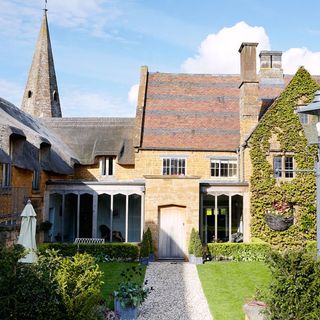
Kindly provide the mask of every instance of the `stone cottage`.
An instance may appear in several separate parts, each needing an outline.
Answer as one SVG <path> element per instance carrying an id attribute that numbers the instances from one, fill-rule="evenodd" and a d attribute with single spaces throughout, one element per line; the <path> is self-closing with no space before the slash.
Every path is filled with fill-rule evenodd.
<path id="1" fill-rule="evenodd" d="M 283 75 L 281 64 L 281 51 L 263 51 L 259 54 L 260 66 L 258 73 L 256 63 L 256 43 L 243 43 L 239 49 L 241 69 L 240 75 L 179 74 L 150 72 L 145 65 L 141 69 L 139 93 L 135 118 L 67 118 L 62 116 L 46 13 L 45 12 L 20 110 L 4 99 L 0 99 L 0 156 L 2 183 L 0 198 L 0 219 L 3 224 L 14 223 L 25 198 L 30 198 L 35 206 L 41 221 L 49 221 L 53 224 L 44 240 L 71 242 L 76 238 L 103 238 L 107 241 L 139 242 L 145 229 L 150 226 L 154 239 L 157 256 L 161 258 L 184 258 L 190 233 L 193 227 L 199 231 L 203 242 L 251 241 L 251 178 L 253 170 L 250 152 L 250 142 L 261 120 L 293 77 Z M 294 150 L 289 150 L 291 154 L 281 162 L 283 171 L 295 169 Z M 287 183 L 291 183 L 295 176 L 290 174 L 281 176 Z M 278 183 L 272 160 L 269 174 Z"/>

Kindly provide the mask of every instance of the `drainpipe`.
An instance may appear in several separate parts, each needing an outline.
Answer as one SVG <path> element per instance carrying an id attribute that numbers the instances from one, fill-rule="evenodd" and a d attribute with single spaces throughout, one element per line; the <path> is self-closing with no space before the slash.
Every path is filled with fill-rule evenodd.
<path id="1" fill-rule="evenodd" d="M 238 183 L 240 180 L 240 164 L 241 160 L 240 155 L 240 148 L 238 148 L 236 149 L 237 157 L 237 168 L 238 168 L 237 173 Z"/>
<path id="2" fill-rule="evenodd" d="M 239 174 L 239 181 L 244 182 L 245 178 L 245 170 L 244 155 L 244 151 L 246 144 L 242 144 L 239 149 L 240 149 L 240 153 L 239 156 L 241 164 L 241 178 L 240 175 L 240 171 Z"/>

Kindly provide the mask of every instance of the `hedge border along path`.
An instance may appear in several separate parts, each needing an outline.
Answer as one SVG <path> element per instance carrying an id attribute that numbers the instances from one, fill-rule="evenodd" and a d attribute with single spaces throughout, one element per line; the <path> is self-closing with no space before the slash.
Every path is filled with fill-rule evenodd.
<path id="1" fill-rule="evenodd" d="M 172 262 L 152 262 L 147 268 L 145 279 L 148 280 L 148 287 L 152 286 L 154 289 L 143 304 L 141 310 L 138 320 L 156 320 L 160 319 L 173 320 L 212 320 L 208 305 L 201 286 L 196 266 L 192 264 L 183 262 L 179 263 Z"/>

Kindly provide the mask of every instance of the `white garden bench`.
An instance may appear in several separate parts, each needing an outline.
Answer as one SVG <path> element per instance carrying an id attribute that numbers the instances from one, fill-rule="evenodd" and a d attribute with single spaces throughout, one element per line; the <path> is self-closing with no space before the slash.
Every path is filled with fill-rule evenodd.
<path id="1" fill-rule="evenodd" d="M 105 239 L 103 238 L 75 238 L 74 244 L 101 244 L 105 243 Z"/>

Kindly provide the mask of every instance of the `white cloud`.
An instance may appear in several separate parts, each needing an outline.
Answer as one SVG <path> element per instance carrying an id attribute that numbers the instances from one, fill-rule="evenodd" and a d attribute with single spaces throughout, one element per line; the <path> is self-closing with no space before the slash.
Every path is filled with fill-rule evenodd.
<path id="1" fill-rule="evenodd" d="M 107 93 L 85 91 L 80 89 L 74 89 L 69 91 L 65 91 L 65 94 L 60 94 L 62 111 L 64 117 L 76 116 L 81 117 L 130 117 L 134 116 L 135 110 L 134 108 L 130 108 L 125 101 L 107 94 Z"/>
<path id="2" fill-rule="evenodd" d="M 270 42 L 265 30 L 263 27 L 253 27 L 242 21 L 231 27 L 226 27 L 222 29 L 215 34 L 210 34 L 201 44 L 198 53 L 195 57 L 189 58 L 182 64 L 182 69 L 184 72 L 197 73 L 239 73 L 240 69 L 239 62 L 240 60 L 238 50 L 242 42 L 259 42 L 258 51 L 265 50 L 270 50 Z"/>
<path id="3" fill-rule="evenodd" d="M 18 107 L 20 107 L 20 106 L 22 99 L 23 92 L 23 88 L 20 84 L 4 79 L 0 79 L 0 97 L 12 103 Z"/>
<path id="4" fill-rule="evenodd" d="M 136 85 L 133 85 L 130 89 L 128 93 L 128 100 L 129 104 L 133 106 L 137 106 L 138 95 L 139 89 L 139 84 L 134 84 Z"/>
<path id="5" fill-rule="evenodd" d="M 300 66 L 303 66 L 312 74 L 320 75 L 320 52 L 313 52 L 305 48 L 291 48 L 283 53 L 282 59 L 284 72 L 287 74 L 294 74 Z"/>
<path id="6" fill-rule="evenodd" d="M 50 20 L 50 24 L 54 24 L 69 28 L 75 28 L 81 31 L 86 31 L 97 37 L 115 38 L 112 32 L 107 31 L 107 23 L 112 20 L 116 19 L 122 14 L 112 1 L 102 0 L 56 0 L 48 2 L 48 15 Z M 35 31 L 34 24 L 36 20 L 40 18 L 42 9 L 45 1 L 33 0 L 14 0 L 0 0 L 0 10 L 1 14 L 0 21 L 0 33 L 24 39 Z"/>

